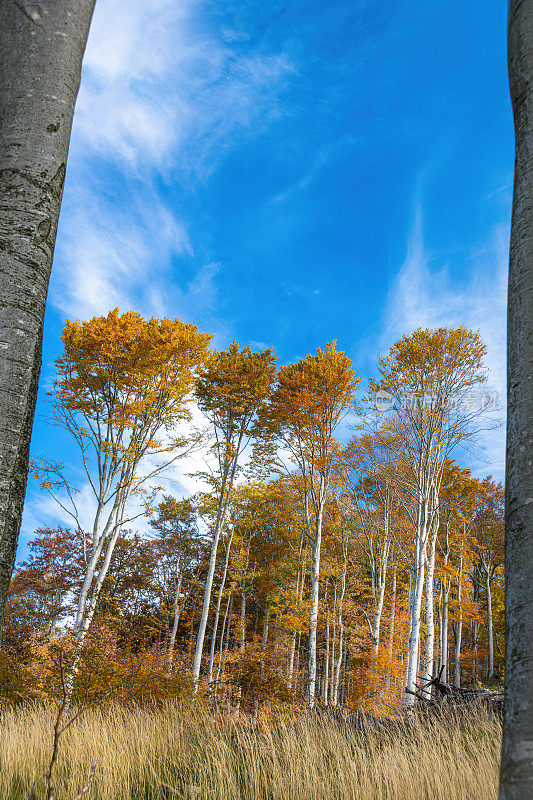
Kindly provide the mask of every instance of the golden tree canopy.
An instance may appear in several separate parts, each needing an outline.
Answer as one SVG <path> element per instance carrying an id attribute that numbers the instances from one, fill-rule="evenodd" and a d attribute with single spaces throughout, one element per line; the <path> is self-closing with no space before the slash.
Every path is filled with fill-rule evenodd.
<path id="1" fill-rule="evenodd" d="M 63 407 L 73 412 L 80 411 L 89 419 L 98 419 L 104 424 L 126 429 L 137 426 L 140 418 L 146 419 L 151 417 L 162 425 L 169 425 L 188 416 L 186 401 L 194 386 L 198 370 L 207 358 L 211 335 L 199 332 L 196 326 L 170 318 L 144 320 L 137 312 L 131 311 L 122 314 L 117 307 L 106 315 L 83 322 L 67 320 L 62 336 L 64 354 L 56 360 L 58 375 L 55 385 L 58 399 Z"/>

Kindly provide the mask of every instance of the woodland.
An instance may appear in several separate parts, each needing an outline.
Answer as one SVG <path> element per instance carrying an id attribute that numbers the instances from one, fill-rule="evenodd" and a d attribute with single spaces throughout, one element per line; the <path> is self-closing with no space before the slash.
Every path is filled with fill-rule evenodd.
<path id="1" fill-rule="evenodd" d="M 88 531 L 78 524 L 77 492 L 62 467 L 43 454 L 30 465 L 38 481 L 72 516 L 71 528 L 38 529 L 12 579 L 4 632 L 2 692 L 6 699 L 48 698 L 57 691 L 59 651 L 64 651 L 67 691 L 76 701 L 108 691 L 117 700 L 160 704 L 169 699 L 202 696 L 214 713 L 257 715 L 273 707 L 350 707 L 386 714 L 415 703 L 420 674 L 427 683 L 439 672 L 444 685 L 499 684 L 503 670 L 503 488 L 489 476 L 481 481 L 452 459 L 455 451 L 489 424 L 478 390 L 485 380 L 484 346 L 477 333 L 464 329 L 418 330 L 398 341 L 382 361 L 365 397 L 351 360 L 331 343 L 293 364 L 277 367 L 272 350 L 257 351 L 232 343 L 226 352 L 209 350 L 210 336 L 178 320 L 142 319 L 137 313 L 114 310 L 105 317 L 65 325 L 53 396 L 54 422 L 69 434 L 94 495 L 95 517 Z M 198 482 L 206 488 L 186 497 L 169 494 L 167 473 L 200 449 Z M 380 411 L 379 394 L 395 398 L 392 409 Z"/>
<path id="2" fill-rule="evenodd" d="M 30 448 L 42 358 L 44 319 L 76 99 L 95 0 L 6 0 L 0 3 L 0 794 L 5 800 L 141 800 L 169 798 L 332 800 L 530 800 L 533 795 L 532 408 L 532 241 L 533 0 L 510 0 L 508 20 L 509 83 L 516 141 L 508 291 L 506 486 L 482 469 L 486 433 L 502 423 L 491 396 L 485 344 L 479 332 L 463 326 L 410 329 L 377 360 L 369 382 L 336 341 L 312 343 L 316 349 L 292 363 L 279 363 L 274 350 L 232 341 L 226 349 L 215 349 L 212 334 L 177 318 L 149 318 L 126 308 L 64 323 L 53 382 L 46 386 L 48 421 L 58 436 L 45 453 Z M 61 515 L 41 519 L 16 561 L 28 476 Z M 67 442 L 68 466 L 56 460 Z"/>
<path id="3" fill-rule="evenodd" d="M 211 336 L 178 319 L 144 319 L 137 313 L 114 310 L 107 315 L 65 325 L 51 400 L 52 423 L 68 434 L 94 498 L 94 518 L 86 530 L 79 524 L 78 491 L 62 465 L 43 454 L 29 464 L 35 478 L 72 518 L 72 527 L 41 527 L 29 544 L 28 557 L 17 565 L 11 582 L 3 636 L 0 688 L 7 709 L 61 700 L 60 711 L 116 713 L 118 708 L 165 714 L 177 704 L 190 715 L 205 715 L 215 726 L 293 724 L 303 711 L 332 715 L 333 720 L 400 720 L 423 709 L 437 713 L 471 704 L 478 725 L 497 725 L 504 656 L 503 488 L 489 476 L 479 480 L 452 458 L 457 450 L 475 442 L 494 421 L 486 409 L 484 345 L 478 333 L 465 329 L 419 329 L 399 340 L 378 363 L 377 376 L 364 391 L 351 361 L 332 341 L 293 364 L 277 365 L 274 352 L 231 343 L 227 350 L 210 349 Z M 192 475 L 201 489 L 189 496 L 171 494 L 169 476 L 181 462 L 203 467 Z"/>

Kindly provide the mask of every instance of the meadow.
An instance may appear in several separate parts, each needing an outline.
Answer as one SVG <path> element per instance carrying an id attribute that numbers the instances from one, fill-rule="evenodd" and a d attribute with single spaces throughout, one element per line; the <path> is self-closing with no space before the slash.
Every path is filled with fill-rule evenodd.
<path id="1" fill-rule="evenodd" d="M 160 709 L 133 708 L 89 709 L 62 736 L 56 771 L 56 800 L 73 800 L 87 779 L 93 760 L 97 759 L 95 778 L 87 796 L 94 800 L 162 800 L 168 798 L 223 800 L 440 800 L 496 800 L 502 726 L 497 718 L 479 711 L 467 717 L 443 716 L 408 723 L 388 720 L 365 729 L 331 716 L 302 714 L 292 718 L 264 719 L 254 726 L 243 720 L 235 724 L 213 720 L 209 715 L 170 704 Z M 27 800 L 31 783 L 35 783 L 36 800 L 46 797 L 45 779 L 50 759 L 55 710 L 47 706 L 9 708 L 2 715 L 0 730 L 0 797 L 4 800 Z"/>

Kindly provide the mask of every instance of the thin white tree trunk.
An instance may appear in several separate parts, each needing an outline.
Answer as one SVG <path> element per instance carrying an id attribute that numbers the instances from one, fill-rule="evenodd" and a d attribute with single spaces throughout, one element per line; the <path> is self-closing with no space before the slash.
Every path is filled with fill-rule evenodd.
<path id="1" fill-rule="evenodd" d="M 436 553 L 436 544 L 437 540 L 439 523 L 438 512 L 434 508 L 431 524 L 431 533 L 429 543 L 429 556 L 427 561 L 426 580 L 426 607 L 425 609 L 426 631 L 424 661 L 422 673 L 423 675 L 423 682 L 428 682 L 433 678 L 434 662 L 435 629 L 434 614 L 434 576 Z"/>
<path id="2" fill-rule="evenodd" d="M 487 605 L 488 627 L 487 635 L 488 637 L 488 654 L 489 658 L 488 667 L 488 679 L 491 680 L 494 675 L 494 649 L 493 626 L 492 598 L 491 593 L 491 589 L 490 570 L 486 569 L 486 591 Z"/>
<path id="3" fill-rule="evenodd" d="M 341 626 L 339 637 L 339 646 L 336 663 L 335 674 L 333 680 L 334 687 L 332 704 L 335 709 L 338 705 L 339 689 L 341 669 L 343 661 L 343 656 L 344 632 Z"/>
<path id="4" fill-rule="evenodd" d="M 299 660 L 300 631 L 295 628 L 293 631 L 292 640 L 292 649 L 289 663 L 288 682 L 288 689 L 290 692 L 293 688 L 294 662 L 295 654 Z M 298 613 L 300 611 L 302 602 L 304 585 L 305 583 L 305 568 L 303 564 L 297 575 L 297 581 L 296 592 Z M 300 560 L 302 549 L 303 535 L 300 541 L 300 549 L 299 558 Z M 298 643 L 296 643 L 297 634 L 298 632 Z M 298 664 L 296 668 L 298 670 Z"/>
<path id="5" fill-rule="evenodd" d="M 212 683 L 213 670 L 216 642 L 216 638 L 220 612 L 222 597 L 225 585 L 228 567 L 233 534 L 233 530 L 232 528 L 226 551 L 223 572 L 221 579 L 217 600 L 215 616 L 211 641 L 208 669 L 208 686 L 210 687 Z"/>
<path id="6" fill-rule="evenodd" d="M 220 636 L 218 664 L 215 682 L 213 702 L 216 709 L 217 697 L 222 665 L 222 658 L 224 639 L 230 606 L 232 595 L 231 590 L 228 597 L 224 615 L 222 628 Z"/>
<path id="7" fill-rule="evenodd" d="M 218 545 L 227 510 L 231 497 L 231 493 L 237 465 L 237 457 L 233 456 L 231 464 L 223 477 L 215 525 L 213 533 L 208 571 L 205 584 L 203 606 L 198 630 L 195 655 L 192 672 L 194 687 L 196 693 L 199 680 L 205 635 L 209 613 L 211 596 L 216 563 Z"/>
<path id="8" fill-rule="evenodd" d="M 462 583 L 463 557 L 461 554 L 460 559 L 458 577 L 457 597 L 458 619 L 456 626 L 455 649 L 455 657 L 454 661 L 455 665 L 455 671 L 454 682 L 457 687 L 460 687 L 461 683 L 461 657 L 462 635 L 463 628 L 462 609 Z"/>
<path id="9" fill-rule="evenodd" d="M 176 570 L 176 585 L 174 601 L 174 606 L 173 623 L 169 642 L 168 653 L 168 665 L 167 669 L 168 675 L 172 675 L 173 655 L 180 614 L 180 609 L 179 605 L 181 592 L 182 576 L 180 565 L 180 560 L 178 559 Z"/>
<path id="10" fill-rule="evenodd" d="M 411 627 L 409 643 L 406 695 L 406 704 L 408 708 L 413 708 L 415 699 L 413 694 L 416 690 L 416 683 L 418 671 L 420 636 L 421 611 L 426 562 L 427 528 L 426 507 L 423 500 L 420 505 L 415 548 L 415 569 L 411 594 Z"/>
<path id="11" fill-rule="evenodd" d="M 446 684 L 448 680 L 448 638 L 449 616 L 449 584 L 443 588 L 442 605 L 441 640 L 441 657 L 442 679 Z"/>
<path id="12" fill-rule="evenodd" d="M 324 604 L 326 611 L 326 636 L 324 656 L 324 669 L 323 674 L 322 697 L 324 705 L 328 706 L 329 679 L 330 635 L 330 621 L 329 610 L 327 607 L 328 581 L 326 581 L 324 596 Z"/>
<path id="13" fill-rule="evenodd" d="M 394 566 L 392 582 L 391 609 L 389 628 L 388 646 L 389 658 L 389 665 L 387 681 L 387 690 L 390 690 L 392 674 L 392 662 L 394 649 L 394 632 L 395 626 L 396 604 L 397 580 L 397 566 L 395 561 Z"/>
<path id="14" fill-rule="evenodd" d="M 335 580 L 334 591 L 334 600 L 332 612 L 332 617 L 333 621 L 331 633 L 330 662 L 329 667 L 330 680 L 329 683 L 329 700 L 332 704 L 334 691 L 333 680 L 335 669 L 336 638 L 337 634 L 336 626 L 337 596 L 337 583 Z"/>
<path id="15" fill-rule="evenodd" d="M 387 565 L 385 560 L 384 568 L 379 580 L 377 600 L 374 611 L 372 629 L 372 653 L 373 657 L 377 657 L 379 649 L 380 637 L 380 628 L 384 605 L 386 583 Z"/>
<path id="16" fill-rule="evenodd" d="M 337 658 L 335 674 L 332 678 L 334 682 L 333 705 L 335 708 L 338 702 L 340 677 L 343 658 L 343 653 L 344 631 L 342 612 L 346 586 L 347 554 L 347 547 L 344 548 L 344 557 L 343 572 L 341 582 L 341 589 L 338 606 L 339 647 Z"/>
<path id="17" fill-rule="evenodd" d="M 307 702 L 310 709 L 314 708 L 315 700 L 316 676 L 317 663 L 316 656 L 317 630 L 319 595 L 320 561 L 321 549 L 322 521 L 324 500 L 321 496 L 317 510 L 316 531 L 313 545 L 311 579 L 311 603 L 309 623 L 309 647 L 308 670 L 308 679 Z M 321 495 L 323 490 L 321 486 Z"/>

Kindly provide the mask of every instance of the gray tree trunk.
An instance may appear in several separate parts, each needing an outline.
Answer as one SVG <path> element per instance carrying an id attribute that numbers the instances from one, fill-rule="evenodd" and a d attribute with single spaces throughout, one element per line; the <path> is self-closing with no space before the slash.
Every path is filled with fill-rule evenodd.
<path id="1" fill-rule="evenodd" d="M 508 320 L 508 399 L 506 477 L 506 680 L 504 726 L 500 788 L 500 800 L 524 800 L 533 797 L 533 498 L 532 475 L 533 443 L 533 199 L 533 0 L 510 0 L 508 35 L 509 80 L 515 127 L 515 171 L 509 269 Z"/>
<path id="2" fill-rule="evenodd" d="M 73 114 L 80 81 L 81 67 L 95 0 L 3 0 L 0 4 L 0 631 L 2 626 L 7 594 L 14 563 L 27 479 L 29 450 L 40 369 L 44 313 L 64 181 Z"/>

